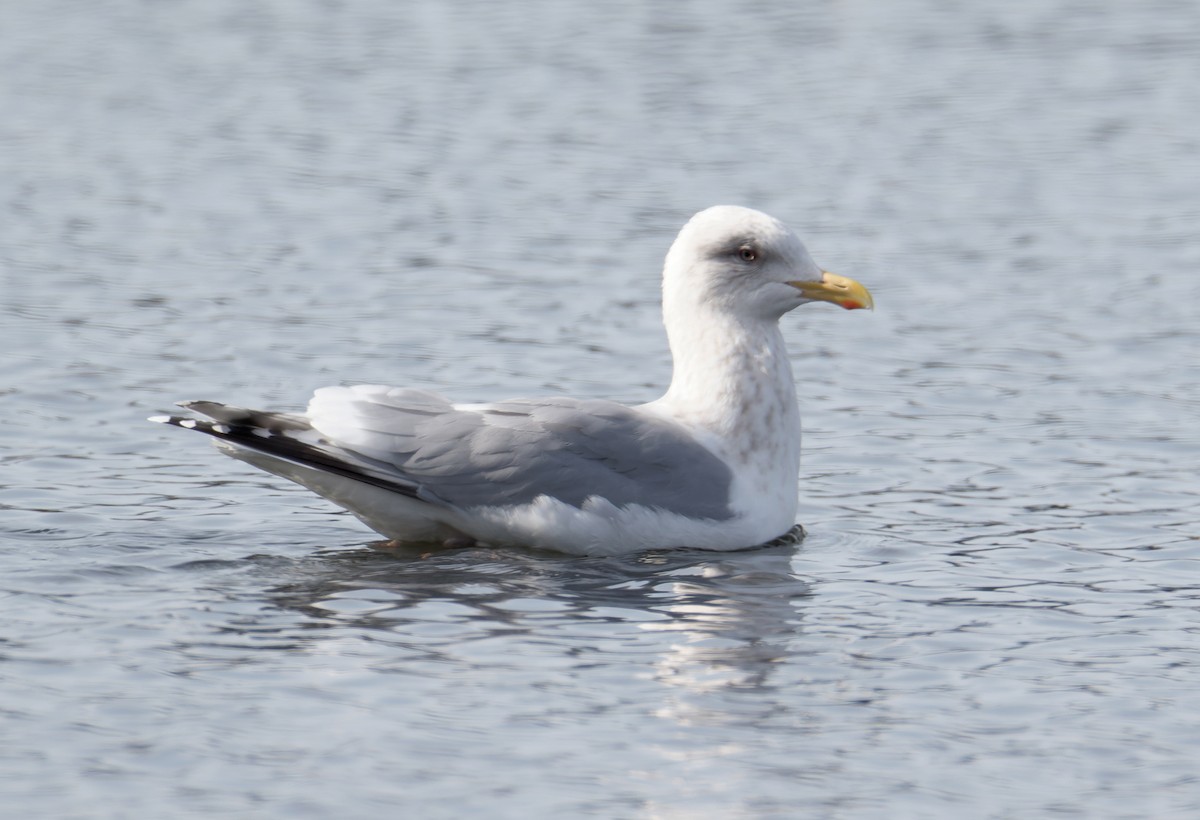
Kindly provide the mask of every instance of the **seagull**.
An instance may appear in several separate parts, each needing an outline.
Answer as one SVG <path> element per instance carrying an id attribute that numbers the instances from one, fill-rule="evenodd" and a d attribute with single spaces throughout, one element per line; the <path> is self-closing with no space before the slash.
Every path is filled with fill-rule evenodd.
<path id="1" fill-rule="evenodd" d="M 672 548 L 736 550 L 773 542 L 794 530 L 798 501 L 800 422 L 794 380 L 779 322 L 783 314 L 809 302 L 828 302 L 846 309 L 873 308 L 872 296 L 861 283 L 820 269 L 796 234 L 772 216 L 741 206 L 715 206 L 697 213 L 682 228 L 665 258 L 662 288 L 663 319 L 673 360 L 673 377 L 663 397 L 634 407 L 606 400 L 557 397 L 456 404 L 431 390 L 375 385 L 335 386 L 316 389 L 305 413 L 265 412 L 209 401 L 180 402 L 181 406 L 207 419 L 175 415 L 152 416 L 149 420 L 206 433 L 229 455 L 304 486 L 353 513 L 369 527 L 397 543 L 539 548 L 579 555 L 613 555 Z"/>

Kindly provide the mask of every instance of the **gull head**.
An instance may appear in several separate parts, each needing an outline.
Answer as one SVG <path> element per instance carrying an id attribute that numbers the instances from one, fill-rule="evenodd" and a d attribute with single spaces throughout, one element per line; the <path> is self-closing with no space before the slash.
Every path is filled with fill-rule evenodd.
<path id="1" fill-rule="evenodd" d="M 674 305 L 693 304 L 746 318 L 775 320 L 799 305 L 815 301 L 829 302 L 847 309 L 873 308 L 873 301 L 867 289 L 856 281 L 824 271 L 813 260 L 797 235 L 777 219 L 756 210 L 735 206 L 713 206 L 696 214 L 682 229 L 668 252 L 664 269 L 664 303 Z"/>

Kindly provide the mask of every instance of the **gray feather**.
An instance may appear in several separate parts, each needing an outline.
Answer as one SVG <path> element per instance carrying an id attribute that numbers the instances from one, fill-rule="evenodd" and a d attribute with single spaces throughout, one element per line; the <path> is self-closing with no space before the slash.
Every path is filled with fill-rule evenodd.
<path id="1" fill-rule="evenodd" d="M 579 508 L 589 497 L 598 496 L 619 507 L 636 504 L 695 518 L 726 519 L 732 515 L 729 505 L 732 474 L 728 466 L 678 426 L 611 401 L 559 398 L 544 400 L 511 400 L 476 410 L 458 410 L 431 394 L 418 395 L 410 406 L 397 391 L 360 391 L 342 393 L 342 411 L 352 413 L 359 428 L 370 431 L 352 446 L 331 440 L 356 463 L 370 462 L 375 471 L 389 471 L 453 506 L 466 507 L 526 504 L 542 494 Z M 313 422 L 320 429 L 320 415 Z"/>

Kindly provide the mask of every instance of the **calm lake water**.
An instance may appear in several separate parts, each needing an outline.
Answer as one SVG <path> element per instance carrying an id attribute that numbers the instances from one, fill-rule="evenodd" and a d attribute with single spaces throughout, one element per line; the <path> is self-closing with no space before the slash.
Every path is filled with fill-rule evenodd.
<path id="1" fill-rule="evenodd" d="M 0 815 L 15 817 L 1168 818 L 1200 815 L 1200 6 L 1188 0 L 1127 3 L 705 0 L 691 3 L 43 0 L 0 8 Z M 717 202 L 757 206 L 796 226 L 821 264 L 869 284 L 878 299 L 874 315 L 811 305 L 785 318 L 805 423 L 801 546 L 725 555 L 683 552 L 600 559 L 478 549 L 428 555 L 377 550 L 373 533 L 318 498 L 221 456 L 199 437 L 142 421 L 183 398 L 293 409 L 325 383 L 380 382 L 438 389 L 464 401 L 561 394 L 649 401 L 670 375 L 656 292 L 663 252 L 690 213 Z"/>

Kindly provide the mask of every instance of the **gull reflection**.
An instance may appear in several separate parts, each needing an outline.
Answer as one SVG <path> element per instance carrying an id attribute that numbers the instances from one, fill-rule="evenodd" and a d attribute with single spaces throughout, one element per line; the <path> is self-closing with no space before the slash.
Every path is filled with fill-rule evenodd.
<path id="1" fill-rule="evenodd" d="M 659 603 L 658 609 L 673 616 L 668 620 L 642 623 L 643 630 L 671 633 L 674 640 L 657 664 L 659 680 L 697 691 L 728 687 L 761 686 L 767 682 L 773 665 L 788 654 L 787 640 L 796 634 L 800 618 L 794 603 L 810 593 L 810 587 L 791 572 L 791 549 L 731 554 L 695 565 L 695 576 L 671 581 L 669 602 Z"/>
<path id="2" fill-rule="evenodd" d="M 801 605 L 811 587 L 791 570 L 795 546 L 780 546 L 735 553 L 674 551 L 627 557 L 575 558 L 555 554 L 475 548 L 433 552 L 384 549 L 382 544 L 358 549 L 331 551 L 298 563 L 288 582 L 267 591 L 274 608 L 308 616 L 285 629 L 293 639 L 303 630 L 312 644 L 356 640 L 368 629 L 374 644 L 392 646 L 398 666 L 436 657 L 440 663 L 482 664 L 480 644 L 492 638 L 502 650 L 487 658 L 502 657 L 511 662 L 530 652 L 580 659 L 665 685 L 663 702 L 650 710 L 677 721 L 700 720 L 704 710 L 688 704 L 704 700 L 690 696 L 768 687 L 773 673 L 790 654 L 801 625 Z"/>

